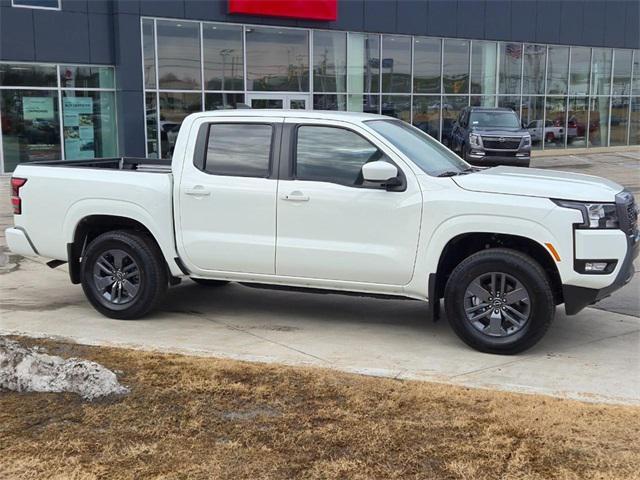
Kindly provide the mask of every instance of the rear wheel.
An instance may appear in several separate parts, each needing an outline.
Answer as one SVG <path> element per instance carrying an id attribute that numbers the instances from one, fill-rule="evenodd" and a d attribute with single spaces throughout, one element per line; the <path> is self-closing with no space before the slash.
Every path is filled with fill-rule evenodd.
<path id="1" fill-rule="evenodd" d="M 230 283 L 229 281 L 219 280 L 208 279 L 196 278 L 191 277 L 191 280 L 200 285 L 210 287 L 219 287 L 227 285 Z"/>
<path id="2" fill-rule="evenodd" d="M 465 343 L 482 352 L 505 354 L 515 354 L 530 348 L 542 338 L 551 324 L 555 314 L 555 305 L 550 283 L 544 270 L 531 257 L 510 249 L 496 248 L 479 252 L 463 260 L 453 271 L 447 283 L 445 291 L 445 306 L 448 319 L 454 331 Z"/>
<path id="3" fill-rule="evenodd" d="M 127 231 L 112 231 L 100 235 L 89 244 L 83 256 L 81 267 L 81 277 L 83 290 L 94 308 L 104 315 L 115 319 L 137 319 L 148 313 L 158 302 L 166 291 L 168 284 L 166 266 L 159 250 L 155 243 L 148 235 Z"/>

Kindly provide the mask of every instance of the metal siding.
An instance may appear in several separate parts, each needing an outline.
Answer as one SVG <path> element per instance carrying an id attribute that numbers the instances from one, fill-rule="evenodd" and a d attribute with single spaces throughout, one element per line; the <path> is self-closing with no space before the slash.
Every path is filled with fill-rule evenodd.
<path id="1" fill-rule="evenodd" d="M 59 11 L 33 10 L 34 22 L 34 31 L 37 32 L 35 39 L 35 51 L 36 61 L 53 62 L 73 62 L 86 63 L 90 60 L 89 47 L 89 27 L 87 14 Z"/>
<path id="2" fill-rule="evenodd" d="M 626 4 L 629 2 L 618 0 L 607 2 L 605 10 L 606 14 L 605 27 L 605 37 L 607 46 L 618 47 L 625 47 L 625 26 Z M 636 24 L 636 28 L 640 28 L 638 22 Z M 636 22 L 639 20 L 636 16 Z"/>
<path id="3" fill-rule="evenodd" d="M 145 137 L 144 100 L 142 91 L 119 91 L 116 97 L 118 116 L 118 129 L 119 151 L 120 155 L 141 157 L 145 157 Z"/>
<path id="4" fill-rule="evenodd" d="M 108 13 L 112 13 L 112 0 L 90 0 L 88 3 L 88 13 L 101 13 L 105 14 Z"/>
<path id="5" fill-rule="evenodd" d="M 141 90 L 143 87 L 140 21 L 139 17 L 134 15 L 121 14 L 114 16 L 114 24 L 116 32 L 114 47 L 114 54 L 116 67 L 117 85 L 119 90 Z"/>
<path id="6" fill-rule="evenodd" d="M 640 48 L 640 29 L 638 26 L 640 22 L 640 2 L 628 2 L 626 8 L 626 20 L 625 24 L 626 28 L 625 37 L 625 48 Z"/>
<path id="7" fill-rule="evenodd" d="M 462 37 L 466 36 L 473 39 L 481 39 L 485 38 L 485 2 L 482 0 L 458 0 L 456 17 L 457 23 L 456 32 L 457 30 L 457 36 Z"/>
<path id="8" fill-rule="evenodd" d="M 0 58 L 6 60 L 31 61 L 35 61 L 35 49 L 33 35 L 33 10 L 7 7 L 0 8 L 0 9 Z"/>
<path id="9" fill-rule="evenodd" d="M 396 28 L 398 32 L 417 35 L 426 35 L 427 29 L 428 3 L 426 0 L 398 0 L 397 5 L 397 11 Z"/>
<path id="10" fill-rule="evenodd" d="M 536 29 L 537 7 L 535 0 L 522 0 L 520 1 L 511 2 L 511 38 L 508 40 L 525 41 L 531 42 L 536 40 Z"/>
<path id="11" fill-rule="evenodd" d="M 185 18 L 199 20 L 204 20 L 231 21 L 227 12 L 227 0 L 211 0 L 205 2 L 201 0 L 184 0 L 184 10 Z"/>
<path id="12" fill-rule="evenodd" d="M 114 14 L 140 14 L 140 2 L 137 0 L 112 0 L 112 10 Z"/>
<path id="13" fill-rule="evenodd" d="M 89 27 L 90 57 L 90 63 L 114 64 L 113 39 L 113 16 L 101 14 L 88 14 Z"/>
<path id="14" fill-rule="evenodd" d="M 560 33 L 560 21 L 561 15 L 557 13 L 562 5 L 556 0 L 538 0 L 537 5 L 537 11 L 536 32 L 535 41 L 542 43 L 559 43 Z"/>
<path id="15" fill-rule="evenodd" d="M 560 14 L 561 21 L 559 42 L 563 44 L 571 44 L 575 42 L 581 43 L 584 23 L 584 5 L 582 1 L 573 0 L 575 1 L 564 1 L 562 4 Z"/>
<path id="16" fill-rule="evenodd" d="M 184 1 L 180 0 L 164 0 L 162 1 L 142 1 L 140 4 L 140 14 L 144 16 L 168 17 L 171 18 L 184 18 L 185 14 Z M 208 1 L 203 3 L 209 3 Z"/>
<path id="17" fill-rule="evenodd" d="M 380 32 L 393 33 L 397 32 L 396 26 L 397 2 L 395 1 L 369 1 L 364 3 L 364 30 L 368 32 Z"/>
<path id="18" fill-rule="evenodd" d="M 61 0 L 61 7 L 62 11 L 78 12 L 82 13 L 86 13 L 88 8 L 87 0 Z"/>
<path id="19" fill-rule="evenodd" d="M 484 20 L 485 22 L 485 38 L 493 40 L 507 40 L 511 39 L 511 11 L 512 2 L 508 0 L 487 0 L 486 3 Z"/>
<path id="20" fill-rule="evenodd" d="M 595 46 L 600 46 L 604 45 L 605 39 L 604 34 L 605 14 L 606 2 L 594 0 L 588 3 L 584 9 L 584 22 L 582 38 L 582 42 L 584 45 Z M 575 44 L 570 39 L 569 43 Z"/>
<path id="21" fill-rule="evenodd" d="M 427 34 L 433 36 L 447 36 L 456 37 L 456 29 L 457 2 L 446 0 L 430 0 L 429 5 L 427 23 L 428 29 Z"/>

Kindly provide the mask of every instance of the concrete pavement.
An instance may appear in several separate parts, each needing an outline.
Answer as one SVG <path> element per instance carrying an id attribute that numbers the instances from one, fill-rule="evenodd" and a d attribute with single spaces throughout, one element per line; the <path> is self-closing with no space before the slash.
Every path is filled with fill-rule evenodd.
<path id="1" fill-rule="evenodd" d="M 540 344 L 521 355 L 509 357 L 474 352 L 456 338 L 445 320 L 434 323 L 430 320 L 426 304 L 408 300 L 390 300 L 252 289 L 235 284 L 219 288 L 201 287 L 189 281 L 169 290 L 159 311 L 140 321 L 118 321 L 102 317 L 89 306 L 80 287 L 69 284 L 64 266 L 53 271 L 38 261 L 23 259 L 6 267 L 0 278 L 0 334 L 19 334 L 60 337 L 87 344 L 120 346 L 296 365 L 313 365 L 372 375 L 445 382 L 469 386 L 545 394 L 612 403 L 640 404 L 640 318 L 587 309 L 578 316 L 566 317 L 560 307 L 555 323 Z"/>

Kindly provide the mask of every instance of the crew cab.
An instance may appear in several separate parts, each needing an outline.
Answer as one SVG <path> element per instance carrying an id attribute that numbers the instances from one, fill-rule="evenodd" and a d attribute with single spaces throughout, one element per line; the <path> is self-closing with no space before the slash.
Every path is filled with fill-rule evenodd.
<path id="1" fill-rule="evenodd" d="M 632 262 L 638 251 L 637 212 L 633 196 L 614 182 L 590 176 L 511 167 L 474 168 L 426 134 L 399 120 L 372 114 L 308 111 L 229 110 L 191 114 L 185 119 L 177 137 L 171 165 L 160 160 L 123 158 L 19 164 L 12 179 L 15 226 L 5 230 L 9 248 L 17 254 L 50 257 L 52 267 L 68 261 L 71 283 L 80 283 L 92 306 L 108 317 L 128 320 L 145 316 L 162 300 L 165 289 L 187 277 L 212 288 L 232 281 L 248 285 L 428 300 L 433 318 L 438 318 L 442 297 L 448 320 L 461 339 L 480 351 L 507 354 L 519 352 L 535 344 L 551 325 L 557 305 L 564 303 L 567 314 L 574 314 L 628 282 L 634 273 Z"/>
<path id="2" fill-rule="evenodd" d="M 510 165 L 522 167 L 529 167 L 532 139 L 528 130 L 524 128 L 515 112 L 507 108 L 466 107 L 461 112 L 452 129 L 451 136 L 451 147 L 466 161 L 479 166 Z"/>

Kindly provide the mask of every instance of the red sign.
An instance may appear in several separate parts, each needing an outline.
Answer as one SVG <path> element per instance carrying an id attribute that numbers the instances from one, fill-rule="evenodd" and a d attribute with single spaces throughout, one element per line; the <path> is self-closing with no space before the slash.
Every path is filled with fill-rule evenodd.
<path id="1" fill-rule="evenodd" d="M 228 11 L 232 14 L 245 14 L 261 16 L 269 16 L 316 20 L 333 21 L 337 19 L 337 0 L 228 0 Z"/>

